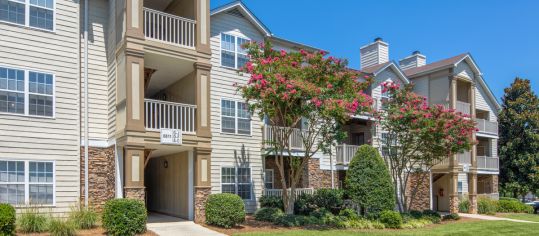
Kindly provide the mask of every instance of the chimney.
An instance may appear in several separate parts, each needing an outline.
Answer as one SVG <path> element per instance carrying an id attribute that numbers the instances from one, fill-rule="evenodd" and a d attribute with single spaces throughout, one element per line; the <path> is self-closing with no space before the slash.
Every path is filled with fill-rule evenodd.
<path id="1" fill-rule="evenodd" d="M 388 43 L 384 42 L 381 37 L 377 37 L 374 42 L 364 46 L 360 48 L 360 59 L 361 69 L 372 66 L 385 63 L 389 61 L 389 47 Z"/>
<path id="2" fill-rule="evenodd" d="M 418 51 L 414 51 L 411 55 L 399 61 L 399 65 L 402 70 L 407 70 L 413 68 L 420 67 L 426 65 L 426 56 L 422 54 Z"/>

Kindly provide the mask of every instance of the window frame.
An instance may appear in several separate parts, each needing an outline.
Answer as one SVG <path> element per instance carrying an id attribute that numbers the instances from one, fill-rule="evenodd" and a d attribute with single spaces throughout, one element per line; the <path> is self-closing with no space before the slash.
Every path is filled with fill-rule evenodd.
<path id="1" fill-rule="evenodd" d="M 247 119 L 245 118 L 240 118 L 238 114 L 239 107 L 239 103 L 242 103 L 248 105 L 246 102 L 236 99 L 225 98 L 221 98 L 220 100 L 219 107 L 220 111 L 219 118 L 220 129 L 220 133 L 225 134 L 237 135 L 250 136 L 252 135 L 253 122 L 252 115 L 249 110 L 249 133 L 247 134 L 239 133 L 238 122 L 239 119 Z M 222 105 L 223 101 L 234 102 L 235 106 L 234 113 L 234 122 L 235 126 L 234 129 L 234 133 L 225 131 L 223 129 L 223 117 L 232 118 L 232 116 L 224 116 L 223 113 L 223 109 Z"/>
<path id="2" fill-rule="evenodd" d="M 461 194 L 465 193 L 463 191 L 463 181 L 457 181 L 457 193 Z"/>
<path id="3" fill-rule="evenodd" d="M 246 201 L 253 200 L 254 195 L 253 186 L 253 182 L 252 178 L 253 178 L 252 168 L 250 167 L 233 166 L 229 165 L 224 165 L 220 167 L 220 181 L 221 193 L 226 193 L 224 192 L 223 191 L 223 185 L 234 185 L 235 187 L 235 194 L 241 197 L 239 194 L 239 185 L 249 185 L 249 192 L 250 198 L 246 198 L 246 199 L 242 198 L 242 200 Z M 234 183 L 223 183 L 222 179 L 223 175 L 223 169 L 226 168 L 234 169 Z M 240 169 L 241 168 L 248 169 L 249 171 L 249 183 L 239 183 L 238 179 L 238 169 Z"/>
<path id="4" fill-rule="evenodd" d="M 221 66 L 227 68 L 238 70 L 240 68 L 238 65 L 238 54 L 245 55 L 243 56 L 248 56 L 248 54 L 246 53 L 240 53 L 238 49 L 238 38 L 240 38 L 247 41 L 252 41 L 248 38 L 237 34 L 221 32 L 220 34 L 220 38 L 219 43 L 220 43 L 219 50 L 220 51 L 219 55 L 220 59 L 219 61 Z M 234 66 L 232 67 L 225 65 L 223 65 L 222 60 L 222 55 L 223 51 L 229 52 L 234 54 Z M 224 35 L 226 35 L 234 38 L 234 51 L 226 50 L 228 49 L 223 49 L 223 43 L 222 45 Z"/>
<path id="5" fill-rule="evenodd" d="M 16 67 L 0 64 L 0 68 L 15 70 L 22 70 L 24 75 L 24 82 L 23 80 L 24 91 L 18 91 L 24 94 L 24 113 L 18 113 L 6 112 L 0 111 L 0 115 L 9 115 L 29 117 L 37 118 L 54 119 L 56 118 L 56 75 L 49 71 L 38 70 L 26 67 Z M 29 76 L 30 72 L 40 73 L 44 74 L 48 74 L 52 76 L 52 95 L 35 93 L 30 93 L 30 80 Z M 52 96 L 52 116 L 30 115 L 30 95 L 45 96 Z M 5 91 L 9 92 L 12 90 L 6 89 L 0 89 L 0 91 Z"/>
<path id="6" fill-rule="evenodd" d="M 31 207 L 34 205 L 41 207 L 56 207 L 56 160 L 46 160 L 24 159 L 0 159 L 0 161 L 13 162 L 24 162 L 24 182 L 0 182 L 0 184 L 7 184 L 5 185 L 14 184 L 23 184 L 24 186 L 25 203 L 23 205 L 19 204 L 13 205 L 18 208 L 25 207 Z M 30 182 L 30 162 L 34 163 L 52 163 L 52 183 L 40 182 Z M 48 204 L 30 203 L 30 185 L 52 185 L 52 203 Z"/>
<path id="7" fill-rule="evenodd" d="M 267 189 L 274 189 L 274 181 L 275 183 L 274 178 L 274 169 L 265 169 L 264 172 L 264 188 Z M 272 173 L 271 174 L 271 182 L 267 182 L 268 172 Z M 267 186 L 266 186 L 268 183 L 271 184 L 271 188 L 267 188 Z"/>
<path id="8" fill-rule="evenodd" d="M 16 0 L 7 0 L 5 1 L 18 3 L 23 4 L 25 8 L 25 23 L 23 24 L 2 20 L 0 20 L 0 22 L 4 23 L 9 24 L 26 27 L 32 29 L 40 30 L 50 32 L 56 32 L 56 4 L 57 0 L 51 0 L 53 1 L 52 8 L 50 9 L 42 6 L 30 4 L 30 0 L 24 0 L 24 2 L 20 2 Z M 52 25 L 52 29 L 47 29 L 34 26 L 30 26 L 30 7 L 34 7 L 42 9 L 51 10 L 53 16 L 52 21 L 53 21 Z"/>

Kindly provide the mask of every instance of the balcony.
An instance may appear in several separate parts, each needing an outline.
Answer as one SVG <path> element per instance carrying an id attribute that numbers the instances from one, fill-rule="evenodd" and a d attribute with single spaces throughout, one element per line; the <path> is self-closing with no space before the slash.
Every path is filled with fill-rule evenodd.
<path id="1" fill-rule="evenodd" d="M 302 139 L 301 132 L 305 132 L 297 128 L 293 128 L 281 127 L 277 126 L 265 125 L 263 129 L 263 144 L 269 146 L 268 143 L 271 143 L 275 141 L 275 135 L 280 135 L 284 136 L 287 132 L 291 132 L 288 141 L 288 145 L 291 149 L 300 150 L 305 150 Z"/>
<path id="2" fill-rule="evenodd" d="M 471 163 L 471 153 L 468 151 L 466 151 L 462 153 L 458 153 L 457 156 L 458 163 L 461 165 L 463 164 L 467 164 L 470 165 Z"/>
<path id="3" fill-rule="evenodd" d="M 178 16 L 159 11 L 144 7 L 143 9 L 144 23 L 144 34 L 146 39 L 174 45 L 194 49 L 195 47 L 195 34 L 196 21 Z"/>
<path id="4" fill-rule="evenodd" d="M 471 107 L 470 103 L 463 102 L 461 101 L 457 101 L 456 106 L 456 111 L 466 115 L 470 115 L 471 113 Z"/>
<path id="5" fill-rule="evenodd" d="M 348 165 L 353 158 L 355 154 L 359 148 L 359 146 L 355 145 L 342 144 L 336 146 L 336 156 L 337 164 L 339 164 Z"/>
<path id="6" fill-rule="evenodd" d="M 183 134 L 195 134 L 196 106 L 194 105 L 185 104 L 149 99 L 144 99 L 145 115 L 145 128 L 149 131 L 158 131 L 161 129 L 177 129 L 181 130 Z"/>
<path id="7" fill-rule="evenodd" d="M 496 122 L 490 121 L 483 119 L 476 119 L 476 126 L 479 130 L 479 132 L 484 133 L 494 134 L 497 135 L 498 133 L 498 123 Z"/>
<path id="8" fill-rule="evenodd" d="M 477 167 L 479 170 L 494 171 L 498 171 L 499 169 L 499 159 L 498 157 L 478 156 L 477 157 Z"/>
<path id="9" fill-rule="evenodd" d="M 263 194 L 263 196 L 269 196 L 282 197 L 283 190 L 281 189 L 264 189 Z M 314 188 L 296 188 L 295 191 L 295 197 L 297 197 L 304 194 L 310 194 L 310 195 L 314 194 L 315 191 Z M 289 197 L 291 193 L 291 189 L 289 187 L 287 190 Z"/>

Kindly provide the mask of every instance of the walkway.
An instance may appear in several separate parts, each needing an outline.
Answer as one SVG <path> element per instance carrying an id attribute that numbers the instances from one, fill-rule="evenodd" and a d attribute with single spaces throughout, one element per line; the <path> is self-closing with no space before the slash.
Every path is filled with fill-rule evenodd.
<path id="1" fill-rule="evenodd" d="M 520 220 L 507 218 L 492 216 L 487 215 L 471 214 L 459 213 L 459 216 L 469 218 L 485 220 L 502 220 L 515 222 L 528 223 L 539 223 L 539 222 L 536 222 L 524 220 Z"/>
<path id="2" fill-rule="evenodd" d="M 195 222 L 185 220 L 183 219 L 165 215 L 153 213 L 150 213 L 148 219 L 147 228 L 157 234 L 161 236 L 174 236 L 178 235 L 193 236 L 223 236 L 224 234 L 219 233 L 194 223 Z"/>

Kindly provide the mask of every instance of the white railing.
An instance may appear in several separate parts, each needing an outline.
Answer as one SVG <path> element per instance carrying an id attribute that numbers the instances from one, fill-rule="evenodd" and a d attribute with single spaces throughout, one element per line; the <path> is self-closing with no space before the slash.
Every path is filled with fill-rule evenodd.
<path id="1" fill-rule="evenodd" d="M 336 148 L 336 155 L 337 163 L 340 164 L 348 165 L 353 158 L 355 154 L 359 148 L 359 146 L 355 145 L 341 144 L 343 145 L 337 145 Z"/>
<path id="2" fill-rule="evenodd" d="M 290 131 L 290 136 L 288 141 L 289 143 L 288 145 L 293 149 L 303 150 L 305 149 L 303 143 L 301 135 L 301 130 L 297 128 L 288 128 L 276 126 L 266 125 L 264 127 L 264 138 L 263 142 L 266 146 L 267 144 L 275 141 L 275 136 L 274 138 L 275 133 L 278 133 L 278 135 L 285 135 L 285 132 Z"/>
<path id="3" fill-rule="evenodd" d="M 489 198 L 493 200 L 499 200 L 499 193 L 482 193 L 478 194 L 478 197 L 485 198 Z"/>
<path id="4" fill-rule="evenodd" d="M 170 129 L 180 129 L 184 133 L 191 134 L 195 134 L 195 120 L 196 106 L 194 105 L 185 104 L 163 101 L 149 99 L 145 99 L 144 103 L 145 109 L 145 125 L 146 129 L 156 131 L 163 128 Z"/>
<path id="5" fill-rule="evenodd" d="M 478 169 L 487 170 L 499 170 L 499 158 L 497 157 L 479 156 L 477 156 L 477 167 Z"/>
<path id="6" fill-rule="evenodd" d="M 264 189 L 263 194 L 265 196 L 271 196 L 282 197 L 283 190 L 281 189 Z M 314 194 L 315 191 L 314 188 L 297 188 L 296 187 L 294 196 L 297 197 L 304 194 Z M 288 195 L 290 196 L 291 192 L 291 190 L 289 187 L 287 190 Z"/>
<path id="7" fill-rule="evenodd" d="M 498 123 L 496 122 L 490 121 L 483 119 L 476 119 L 476 126 L 479 130 L 479 132 L 490 133 L 494 134 L 498 134 Z"/>
<path id="8" fill-rule="evenodd" d="M 146 38 L 159 41 L 192 48 L 195 48 L 195 31 L 196 21 L 189 19 L 170 14 L 147 8 L 143 8 L 144 22 L 144 34 Z"/>
<path id="9" fill-rule="evenodd" d="M 471 105 L 468 103 L 460 101 L 457 101 L 456 106 L 456 111 L 468 115 L 472 114 L 471 113 Z"/>
<path id="10" fill-rule="evenodd" d="M 434 168 L 445 168 L 449 166 L 450 159 L 449 158 L 445 158 L 442 160 L 437 164 L 432 167 Z"/>
<path id="11" fill-rule="evenodd" d="M 457 159 L 459 164 L 471 164 L 471 153 L 469 151 L 465 151 L 465 152 L 457 154 Z"/>

